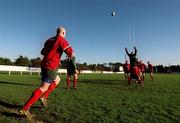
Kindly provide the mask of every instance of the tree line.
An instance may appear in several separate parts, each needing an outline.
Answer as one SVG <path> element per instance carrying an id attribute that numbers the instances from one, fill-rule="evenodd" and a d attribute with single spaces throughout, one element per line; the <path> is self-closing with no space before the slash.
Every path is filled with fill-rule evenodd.
<path id="1" fill-rule="evenodd" d="M 155 65 L 155 69 L 157 72 L 164 73 L 170 73 L 175 72 L 179 73 L 180 71 L 180 65 L 168 65 L 170 66 L 157 65 L 156 67 Z"/>
<path id="2" fill-rule="evenodd" d="M 17 59 L 16 58 L 14 62 L 12 61 L 8 58 L 4 58 L 0 57 L 0 65 L 8 65 L 23 66 L 36 67 L 40 67 L 40 63 L 41 61 L 40 57 L 35 58 L 31 59 L 30 59 L 27 57 L 20 55 Z"/>
<path id="3" fill-rule="evenodd" d="M 14 62 L 12 61 L 8 58 L 6 58 L 0 57 L 0 65 L 10 65 L 21 66 L 36 67 L 40 67 L 41 60 L 40 57 L 35 58 L 31 59 L 30 59 L 27 57 L 20 55 Z M 123 65 L 121 64 L 123 63 L 111 63 L 95 64 L 80 63 L 76 63 L 77 69 L 80 70 L 85 70 L 102 71 L 119 71 L 119 66 Z M 67 66 L 66 60 L 61 60 L 61 68 L 66 68 Z"/>
<path id="4" fill-rule="evenodd" d="M 119 71 L 119 66 L 122 66 L 123 64 L 119 62 L 113 63 L 109 62 L 111 63 L 107 63 L 99 64 L 101 63 L 95 64 L 80 63 L 76 63 L 77 69 L 80 70 L 84 70 L 101 71 L 112 71 L 116 72 Z M 0 65 L 10 65 L 21 66 L 36 67 L 40 67 L 40 63 L 41 61 L 40 57 L 30 59 L 27 57 L 20 55 L 14 62 L 12 61 L 8 58 L 6 58 L 0 57 Z M 155 72 L 166 73 L 176 72 L 180 72 L 180 65 L 173 65 L 165 66 L 161 65 L 158 65 L 154 66 L 154 68 Z M 67 66 L 66 60 L 61 60 L 61 68 L 66 68 Z"/>

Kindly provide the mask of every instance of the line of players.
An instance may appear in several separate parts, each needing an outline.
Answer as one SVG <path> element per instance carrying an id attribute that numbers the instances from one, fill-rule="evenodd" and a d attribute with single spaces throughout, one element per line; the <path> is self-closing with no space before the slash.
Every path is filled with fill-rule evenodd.
<path id="1" fill-rule="evenodd" d="M 130 80 L 135 79 L 136 81 L 137 82 L 143 86 L 144 86 L 145 73 L 147 70 L 150 74 L 150 77 L 153 82 L 153 75 L 154 69 L 153 71 L 153 66 L 148 60 L 147 65 L 147 67 L 140 59 L 139 61 L 136 57 L 137 51 L 136 47 L 134 47 L 135 52 L 128 53 L 127 48 L 125 48 L 125 50 L 128 56 L 129 56 L 130 63 L 130 65 L 126 59 L 124 66 L 123 64 L 123 68 L 124 72 L 125 80 L 127 80 L 129 85 L 131 85 L 132 81 Z"/>
<path id="2" fill-rule="evenodd" d="M 131 85 L 131 80 L 133 79 L 137 80 L 135 81 L 137 82 L 143 86 L 144 86 L 145 72 L 149 72 L 150 73 L 150 77 L 152 81 L 154 80 L 153 77 L 153 73 L 154 71 L 153 66 L 148 60 L 147 65 L 147 67 L 140 59 L 139 61 L 137 57 L 136 59 L 137 50 L 135 46 L 134 48 L 135 52 L 128 53 L 127 48 L 125 48 L 125 50 L 127 54 L 128 55 L 130 60 L 130 65 L 126 59 L 126 61 L 124 65 L 123 66 L 124 73 L 125 77 L 125 80 L 127 80 L 129 85 Z M 76 89 L 78 74 L 77 67 L 76 69 L 76 64 L 75 57 L 69 58 L 71 57 L 67 57 L 67 89 L 71 89 L 70 88 L 71 83 L 70 85 L 71 76 L 73 76 L 73 88 Z"/>

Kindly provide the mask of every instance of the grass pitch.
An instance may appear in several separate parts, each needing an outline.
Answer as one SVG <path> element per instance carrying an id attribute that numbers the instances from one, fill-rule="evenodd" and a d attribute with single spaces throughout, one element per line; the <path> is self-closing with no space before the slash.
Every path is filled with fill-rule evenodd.
<path id="1" fill-rule="evenodd" d="M 144 88 L 133 83 L 130 87 L 124 79 L 124 76 L 119 74 L 104 75 L 100 74 L 98 75 L 80 75 L 78 81 L 77 90 L 67 90 L 66 87 L 65 75 L 61 75 L 61 82 L 55 90 L 50 94 L 48 102 L 49 106 L 47 110 L 42 109 L 39 102 L 38 102 L 32 107 L 30 111 L 37 116 L 38 120 L 47 123 L 61 122 L 64 123 L 93 123 L 91 122 L 100 123 L 180 123 L 180 75 L 176 74 L 154 74 L 154 82 L 150 81 L 149 75 L 146 75 Z M 27 120 L 27 119 L 18 115 L 17 112 L 29 98 L 34 90 L 40 85 L 40 76 L 36 75 L 28 76 L 30 75 L 17 75 L 15 74 L 10 76 L 6 74 L 0 74 L 0 122 L 5 123 L 33 122 Z"/>

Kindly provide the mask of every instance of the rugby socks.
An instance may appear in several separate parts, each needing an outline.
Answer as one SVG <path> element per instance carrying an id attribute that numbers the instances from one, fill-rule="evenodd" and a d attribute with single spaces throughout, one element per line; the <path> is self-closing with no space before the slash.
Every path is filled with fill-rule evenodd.
<path id="1" fill-rule="evenodd" d="M 151 74 L 150 78 L 151 76 L 151 81 L 153 81 L 153 78 Z"/>
<path id="2" fill-rule="evenodd" d="M 43 98 L 47 99 L 49 95 L 56 87 L 57 86 L 55 82 L 52 82 L 49 87 L 47 91 L 44 93 Z"/>
<path id="3" fill-rule="evenodd" d="M 67 89 L 70 89 L 70 78 L 67 78 Z"/>
<path id="4" fill-rule="evenodd" d="M 77 80 L 78 79 L 74 78 L 73 83 L 73 88 L 76 89 L 76 86 Z"/>
<path id="5" fill-rule="evenodd" d="M 145 77 L 143 75 L 142 79 L 144 82 Z"/>
<path id="6" fill-rule="evenodd" d="M 127 80 L 127 76 L 125 75 L 124 74 L 125 80 Z"/>
<path id="7" fill-rule="evenodd" d="M 131 82 L 131 77 L 128 77 L 128 83 L 130 86 Z"/>
<path id="8" fill-rule="evenodd" d="M 43 93 L 39 88 L 35 90 L 30 98 L 27 102 L 23 107 L 23 110 L 29 110 L 29 109 L 34 103 L 38 101 L 38 100 L 42 95 Z"/>

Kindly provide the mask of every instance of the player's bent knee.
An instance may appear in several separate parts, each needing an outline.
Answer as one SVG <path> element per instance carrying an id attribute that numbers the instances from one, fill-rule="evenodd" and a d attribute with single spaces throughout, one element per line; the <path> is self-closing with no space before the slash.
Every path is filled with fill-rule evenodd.
<path id="1" fill-rule="evenodd" d="M 50 84 L 48 83 L 43 83 L 39 89 L 44 93 L 45 92 L 48 90 Z"/>
<path id="2" fill-rule="evenodd" d="M 57 84 L 55 85 L 58 85 L 60 81 L 60 79 L 59 75 L 57 75 L 55 80 L 53 81 Z"/>
<path id="3" fill-rule="evenodd" d="M 74 74 L 74 78 L 77 79 L 78 79 L 78 75 L 76 74 Z"/>

